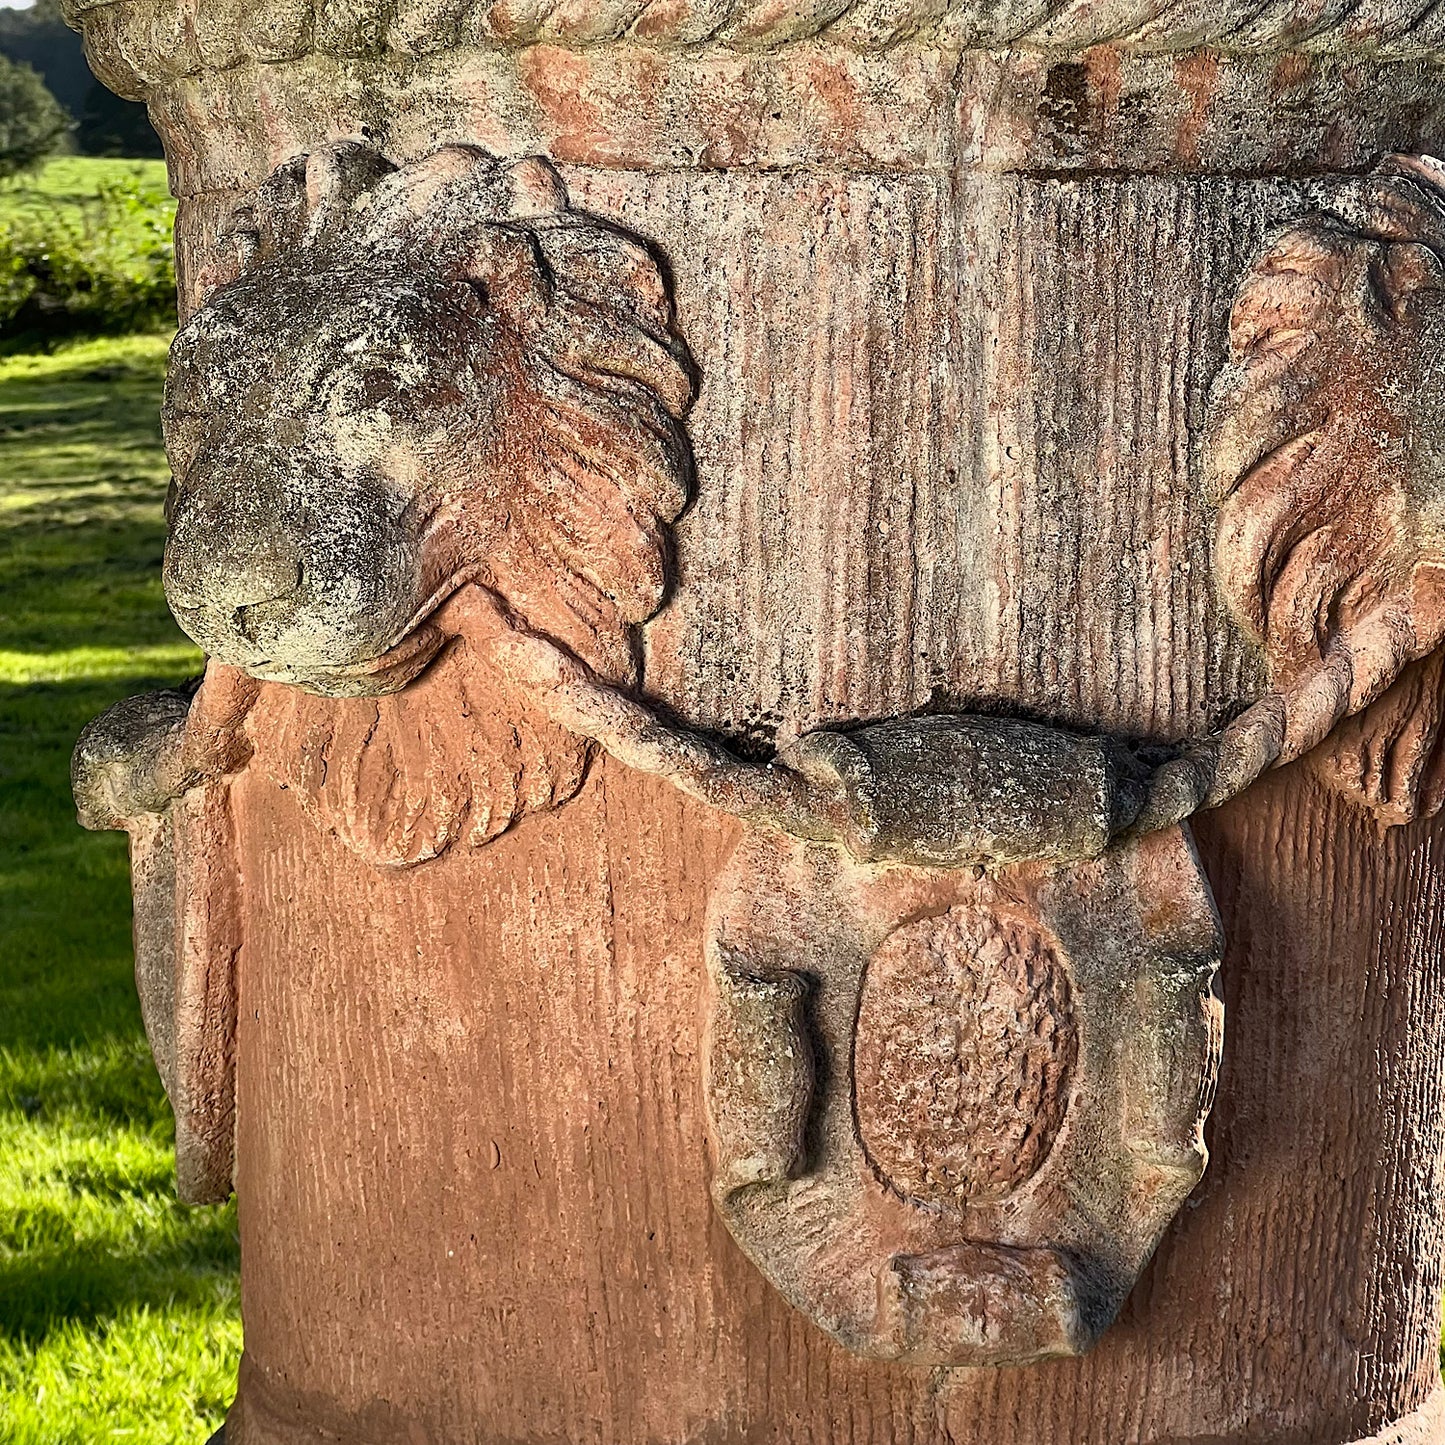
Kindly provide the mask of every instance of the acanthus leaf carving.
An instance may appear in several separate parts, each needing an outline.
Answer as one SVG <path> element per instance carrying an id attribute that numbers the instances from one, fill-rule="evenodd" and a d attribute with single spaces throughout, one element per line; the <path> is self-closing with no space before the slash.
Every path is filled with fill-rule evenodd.
<path id="1" fill-rule="evenodd" d="M 478 847 L 499 836 L 521 818 L 571 799 L 583 782 L 591 752 L 590 741 L 555 725 L 521 694 L 507 694 L 505 679 L 459 635 L 409 688 L 386 696 L 333 699 L 266 683 L 266 705 L 249 714 L 247 727 L 261 765 L 275 782 L 292 790 L 307 817 L 370 863 L 404 867 L 439 856 L 454 845 Z M 505 712 L 496 707 L 499 694 L 509 698 Z"/>

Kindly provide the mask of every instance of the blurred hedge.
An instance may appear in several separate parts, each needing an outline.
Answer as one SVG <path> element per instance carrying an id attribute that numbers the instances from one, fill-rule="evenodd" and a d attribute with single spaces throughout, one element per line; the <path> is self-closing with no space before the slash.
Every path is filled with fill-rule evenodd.
<path id="1" fill-rule="evenodd" d="M 176 325 L 174 264 L 169 215 L 157 203 L 153 191 L 131 176 L 100 177 L 92 194 L 68 204 L 39 205 L 0 215 L 0 337 L 7 350 L 67 337 L 111 335 L 162 329 Z"/>

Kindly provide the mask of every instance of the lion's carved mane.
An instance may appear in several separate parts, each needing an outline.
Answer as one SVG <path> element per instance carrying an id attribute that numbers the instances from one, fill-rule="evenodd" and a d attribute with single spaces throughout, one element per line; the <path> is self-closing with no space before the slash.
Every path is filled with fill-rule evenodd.
<path id="1" fill-rule="evenodd" d="M 485 361 L 501 377 L 503 398 L 491 417 L 478 417 L 471 476 L 454 480 L 452 507 L 464 510 L 476 554 L 454 557 L 451 572 L 493 593 L 517 624 L 560 643 L 608 681 L 629 686 L 638 680 L 635 628 L 658 609 L 667 588 L 669 528 L 689 500 L 692 464 L 682 421 L 695 392 L 692 363 L 679 337 L 663 268 L 644 242 L 598 219 L 571 209 L 560 177 L 541 159 L 501 162 L 473 147 L 453 146 L 399 169 L 365 146 L 344 143 L 282 166 L 235 215 L 229 233 L 242 271 L 285 249 L 303 248 L 314 267 L 430 268 L 468 283 L 484 301 Z M 488 661 L 463 622 L 422 677 L 394 696 L 334 699 L 266 682 L 246 723 L 256 761 L 317 822 L 370 862 L 404 866 L 438 855 L 454 843 L 485 844 L 525 815 L 572 798 L 584 780 L 591 745 L 547 720 Z M 474 364 L 475 358 L 436 356 L 435 367 Z"/>
<path id="2" fill-rule="evenodd" d="M 1217 506 L 1216 581 L 1245 630 L 1261 645 L 1272 686 L 1286 704 L 1288 757 L 1329 739 L 1311 755 L 1317 772 L 1389 824 L 1436 812 L 1445 800 L 1445 703 L 1438 649 L 1445 632 L 1445 170 L 1426 159 L 1391 157 L 1350 196 L 1273 234 L 1238 288 L 1230 317 L 1230 361 L 1215 385 L 1206 450 L 1207 480 Z"/>

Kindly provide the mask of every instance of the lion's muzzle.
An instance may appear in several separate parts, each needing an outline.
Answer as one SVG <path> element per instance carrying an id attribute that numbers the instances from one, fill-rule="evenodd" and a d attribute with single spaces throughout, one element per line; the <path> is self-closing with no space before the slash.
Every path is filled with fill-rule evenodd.
<path id="1" fill-rule="evenodd" d="M 291 682 L 325 693 L 383 692 L 395 684 L 385 668 L 372 665 L 406 641 L 424 601 L 416 543 L 404 525 L 406 502 L 384 480 L 369 474 L 347 475 L 307 452 L 281 454 L 241 438 L 196 458 L 173 488 L 164 573 L 166 596 L 182 628 L 210 656 L 269 680 Z"/>

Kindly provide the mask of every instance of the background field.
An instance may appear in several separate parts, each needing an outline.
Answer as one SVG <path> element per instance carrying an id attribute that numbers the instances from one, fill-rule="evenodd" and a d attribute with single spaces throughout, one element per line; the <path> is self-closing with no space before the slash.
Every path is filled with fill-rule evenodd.
<path id="1" fill-rule="evenodd" d="M 71 222 L 82 223 L 102 206 L 106 192 L 129 191 L 137 197 L 143 210 L 132 231 L 138 245 L 157 237 L 168 242 L 175 206 L 168 190 L 164 163 L 156 160 L 107 159 L 67 156 L 49 161 L 41 170 L 0 185 L 0 225 L 17 220 L 48 223 L 58 214 Z"/>
<path id="2" fill-rule="evenodd" d="M 170 621 L 159 587 L 165 469 L 156 416 L 168 337 L 144 335 L 66 344 L 50 352 L 0 358 L 0 1441 L 5 1445 L 86 1445 L 120 1439 L 151 1445 L 202 1445 L 230 1399 L 240 1344 L 233 1209 L 187 1210 L 173 1199 L 171 1118 L 146 1046 L 132 979 L 127 866 L 122 835 L 85 833 L 75 824 L 67 777 L 69 748 L 86 720 L 126 694 L 178 680 L 198 670 L 199 656 Z M 0 189 L 0 216 L 60 206 L 81 215 L 117 170 L 134 175 L 133 162 L 54 162 L 36 186 Z M 160 167 L 142 162 L 137 184 L 159 181 Z"/>
<path id="3" fill-rule="evenodd" d="M 69 337 L 132 333 L 174 326 L 173 203 L 167 191 L 164 164 L 156 161 L 64 157 L 49 161 L 41 171 L 0 183 L 0 350 L 15 352 Z"/>

